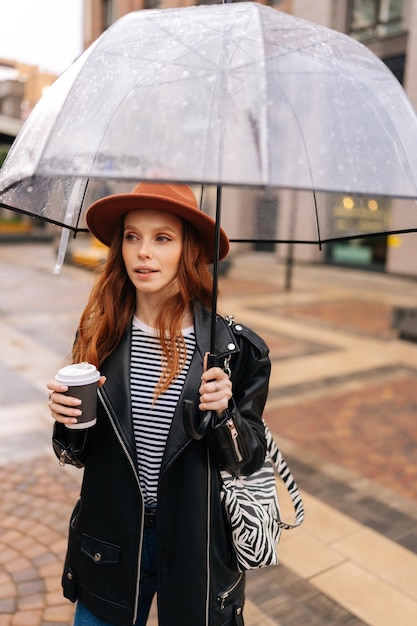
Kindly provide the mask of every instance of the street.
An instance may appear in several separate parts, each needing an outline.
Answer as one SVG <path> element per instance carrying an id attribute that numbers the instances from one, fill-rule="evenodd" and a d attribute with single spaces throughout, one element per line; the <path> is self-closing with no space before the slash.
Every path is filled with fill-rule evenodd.
<path id="1" fill-rule="evenodd" d="M 257 253 L 234 254 L 230 272 L 220 279 L 219 311 L 256 330 L 270 346 L 273 369 L 265 417 L 292 470 L 303 495 L 307 517 L 301 529 L 284 531 L 279 550 L 281 565 L 248 573 L 245 626 L 318 626 L 329 625 L 414 626 L 417 622 L 417 344 L 400 340 L 391 324 L 392 308 L 417 306 L 417 280 L 361 271 L 322 266 L 295 265 L 292 291 L 285 292 L 285 268 L 272 255 Z M 70 626 L 74 607 L 62 597 L 60 582 L 69 516 L 78 494 L 81 470 L 59 467 L 50 447 L 51 421 L 47 407 L 46 381 L 67 362 L 78 320 L 95 277 L 92 272 L 65 264 L 59 277 L 52 274 L 56 250 L 48 243 L 0 244 L 0 465 L 1 496 L 0 517 L 0 626 Z M 283 519 L 291 521 L 292 510 L 282 490 Z M 158 624 L 153 610 L 150 626 Z"/>

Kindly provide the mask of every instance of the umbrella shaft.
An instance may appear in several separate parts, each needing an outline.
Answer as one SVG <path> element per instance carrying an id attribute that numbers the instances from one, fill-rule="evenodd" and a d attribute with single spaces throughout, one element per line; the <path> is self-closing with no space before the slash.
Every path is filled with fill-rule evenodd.
<path id="1" fill-rule="evenodd" d="M 213 270 L 213 282 L 212 301 L 211 322 L 210 353 L 215 355 L 216 318 L 217 312 L 218 277 L 219 275 L 219 261 L 220 239 L 221 208 L 221 195 L 222 189 L 220 185 L 217 186 L 216 197 L 215 240 Z"/>

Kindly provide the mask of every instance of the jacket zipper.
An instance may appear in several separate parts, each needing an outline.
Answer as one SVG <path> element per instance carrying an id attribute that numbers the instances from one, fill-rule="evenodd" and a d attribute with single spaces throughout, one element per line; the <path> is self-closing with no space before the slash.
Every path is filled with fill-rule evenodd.
<path id="1" fill-rule="evenodd" d="M 226 590 L 218 595 L 218 600 L 220 604 L 220 610 L 223 610 L 226 602 L 231 593 L 234 591 L 241 581 L 242 579 L 243 573 L 240 573 L 236 581 Z"/>
<path id="2" fill-rule="evenodd" d="M 241 452 L 239 448 L 239 445 L 237 440 L 239 435 L 232 418 L 229 418 L 226 422 L 226 424 L 229 430 L 233 446 L 237 461 L 239 462 L 243 461 L 243 457 Z"/>
<path id="3" fill-rule="evenodd" d="M 207 504 L 208 508 L 207 521 L 207 543 L 206 550 L 207 558 L 206 556 L 207 564 L 207 576 L 206 599 L 206 626 L 210 625 L 209 624 L 209 616 L 211 577 L 210 549 L 211 543 L 211 482 L 210 459 L 210 454 L 207 446 Z"/>
<path id="4" fill-rule="evenodd" d="M 141 489 L 140 482 L 137 474 L 136 467 L 127 448 L 118 431 L 110 412 L 99 389 L 98 394 L 118 440 L 131 466 L 143 501 L 143 495 Z M 133 625 L 136 621 L 138 612 L 139 594 L 140 572 L 141 555 L 143 542 L 144 514 L 142 510 L 142 519 L 140 541 L 140 545 L 138 563 L 138 568 L 136 580 L 136 593 L 135 600 Z"/>
<path id="5" fill-rule="evenodd" d="M 66 460 L 67 452 L 65 449 L 61 449 L 61 452 L 59 460 L 59 466 L 64 467 L 66 463 Z"/>

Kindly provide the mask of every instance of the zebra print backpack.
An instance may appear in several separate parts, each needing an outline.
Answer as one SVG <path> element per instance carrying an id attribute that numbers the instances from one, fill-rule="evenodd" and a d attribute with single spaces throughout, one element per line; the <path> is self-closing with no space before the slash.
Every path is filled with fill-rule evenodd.
<path id="1" fill-rule="evenodd" d="M 270 565 L 278 564 L 277 545 L 281 535 L 282 529 L 291 529 L 300 525 L 304 518 L 304 506 L 296 483 L 266 424 L 264 422 L 267 445 L 267 453 L 263 467 L 252 475 L 236 477 L 225 470 L 221 470 L 223 485 L 221 495 L 231 529 L 233 542 L 240 571 L 260 568 Z M 280 520 L 280 511 L 275 476 L 276 472 L 284 482 L 293 503 L 295 512 L 295 524 L 288 524 Z"/>

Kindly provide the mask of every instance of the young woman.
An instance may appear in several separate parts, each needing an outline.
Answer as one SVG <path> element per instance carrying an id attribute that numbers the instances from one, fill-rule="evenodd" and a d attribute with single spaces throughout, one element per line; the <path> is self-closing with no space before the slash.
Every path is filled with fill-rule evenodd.
<path id="1" fill-rule="evenodd" d="M 270 367 L 267 344 L 249 329 L 218 316 L 216 340 L 217 366 L 206 368 L 209 349 L 212 281 L 208 267 L 214 250 L 214 221 L 199 210 L 194 194 L 188 186 L 142 182 L 129 194 L 108 196 L 92 204 L 86 216 L 90 231 L 109 248 L 108 260 L 83 312 L 73 350 L 73 362 L 89 361 L 100 369 L 97 425 L 84 431 L 67 429 L 66 425 L 76 422 L 82 410 L 77 399 L 62 394 L 68 389 L 50 380 L 50 411 L 55 421 L 53 441 L 56 454 L 63 461 L 85 469 L 81 492 L 70 521 L 69 542 L 63 577 L 64 596 L 77 603 L 75 626 L 127 625 L 145 626 L 152 600 L 157 593 L 159 626 L 242 626 L 245 576 L 238 568 L 220 495 L 221 481 L 219 470 L 222 466 L 236 474 L 249 474 L 262 467 L 266 446 L 262 415 L 267 395 Z M 184 424 L 185 405 L 197 427 L 209 410 L 211 418 L 205 437 L 191 438 Z M 225 258 L 230 245 L 223 229 L 220 240 L 220 257 Z"/>

